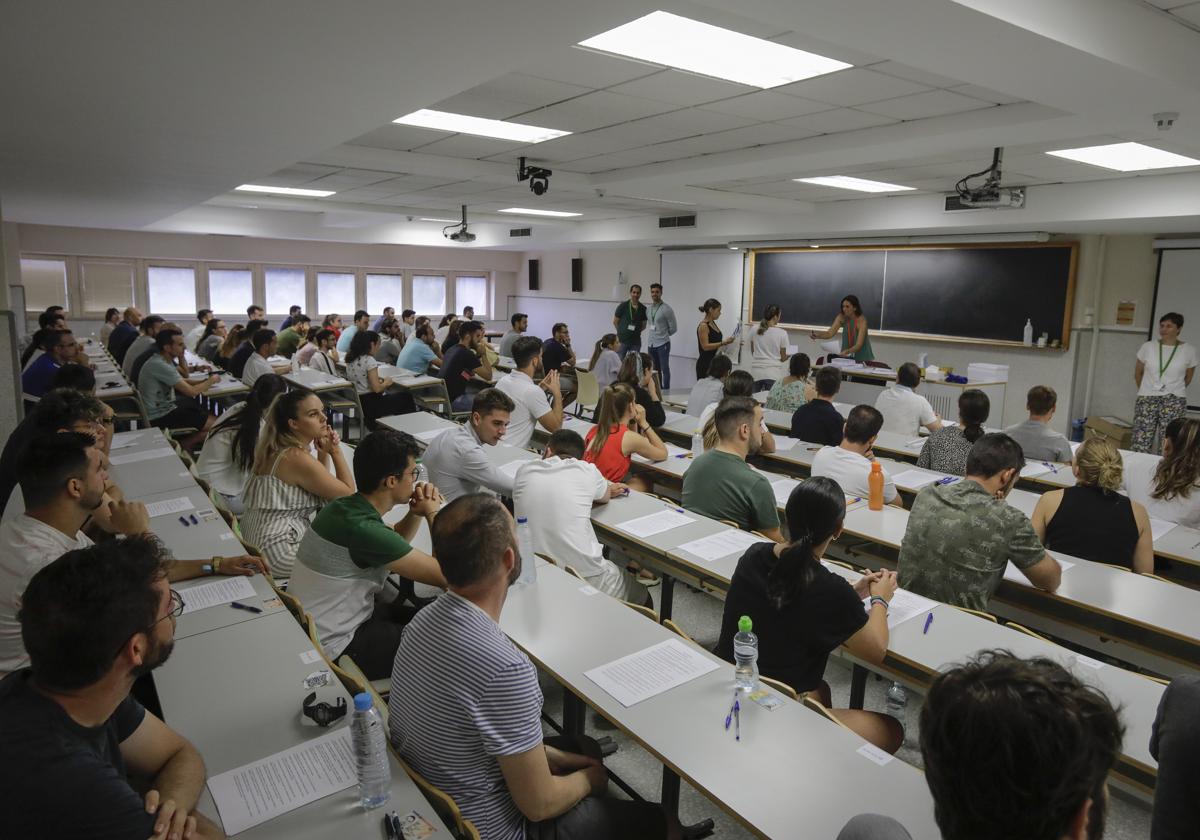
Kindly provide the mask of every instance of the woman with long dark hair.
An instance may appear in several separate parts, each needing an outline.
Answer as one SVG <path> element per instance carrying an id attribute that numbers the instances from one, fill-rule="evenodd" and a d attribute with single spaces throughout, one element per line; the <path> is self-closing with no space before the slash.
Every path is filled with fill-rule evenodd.
<path id="1" fill-rule="evenodd" d="M 255 450 L 267 409 L 275 398 L 287 390 L 287 382 L 280 376 L 274 373 L 261 375 L 251 388 L 246 400 L 233 406 L 219 417 L 205 440 L 196 465 L 197 472 L 215 490 L 221 495 L 232 512 L 239 515 L 243 514 L 242 492 L 252 472 Z"/>
<path id="2" fill-rule="evenodd" d="M 856 295 L 848 295 L 842 299 L 840 310 L 829 329 L 822 332 L 810 331 L 810 339 L 821 340 L 832 338 L 840 329 L 842 333 L 841 344 L 841 355 L 861 362 L 875 360 L 870 343 L 868 325 L 859 300 Z"/>
<path id="3" fill-rule="evenodd" d="M 929 435 L 918 457 L 917 466 L 924 468 L 961 476 L 965 474 L 967 457 L 973 445 L 985 432 L 984 425 L 990 415 L 990 401 L 986 393 L 978 389 L 967 389 L 962 392 L 958 400 L 958 424 L 941 428 Z"/>
<path id="4" fill-rule="evenodd" d="M 703 317 L 696 330 L 698 350 L 695 372 L 697 381 L 708 376 L 709 368 L 719 349 L 734 342 L 734 338 L 724 338 L 717 322 L 722 312 L 722 304 L 714 298 L 709 298 L 698 308 Z"/>
<path id="5" fill-rule="evenodd" d="M 1144 505 L 1150 516 L 1194 528 L 1200 528 L 1200 420 L 1180 417 L 1167 424 L 1163 438 L 1161 458 L 1141 453 L 1125 453 L 1122 489 L 1134 500 Z"/>
<path id="6" fill-rule="evenodd" d="M 632 388 L 638 405 L 644 409 L 647 423 L 653 428 L 657 429 L 665 423 L 666 415 L 661 403 L 661 397 L 655 379 L 652 358 L 649 354 L 635 351 L 627 354 L 622 362 L 617 375 L 617 381 Z"/>
<path id="7" fill-rule="evenodd" d="M 380 346 L 380 335 L 371 329 L 358 332 L 353 336 L 345 358 L 346 378 L 353 383 L 363 409 L 365 424 L 368 430 L 374 429 L 376 420 L 380 417 L 411 413 L 416 410 L 412 398 L 408 393 L 389 393 L 388 389 L 395 383 L 391 377 L 382 377 L 378 370 L 380 363 L 375 356 Z"/>
<path id="8" fill-rule="evenodd" d="M 763 675 L 783 681 L 801 693 L 810 692 L 826 706 L 830 705 L 829 685 L 822 679 L 829 653 L 842 644 L 853 657 L 881 665 L 888 649 L 887 607 L 897 588 L 895 572 L 884 571 L 865 574 L 853 584 L 825 567 L 820 560 L 831 542 L 841 535 L 846 505 L 843 490 L 830 478 L 816 476 L 798 485 L 790 494 L 785 512 L 790 543 L 761 542 L 751 546 L 739 560 L 725 601 L 721 633 L 715 653 L 730 662 L 733 658 L 733 640 L 740 616 L 749 616 L 759 640 L 758 668 Z M 893 717 L 869 711 L 836 709 L 833 713 L 847 726 L 877 746 L 894 753 L 903 742 L 903 727 Z M 870 598 L 869 612 L 864 610 L 862 601 Z"/>

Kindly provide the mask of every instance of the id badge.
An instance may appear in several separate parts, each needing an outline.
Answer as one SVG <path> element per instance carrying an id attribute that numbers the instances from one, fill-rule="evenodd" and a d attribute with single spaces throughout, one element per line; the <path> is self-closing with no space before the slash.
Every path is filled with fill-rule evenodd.
<path id="1" fill-rule="evenodd" d="M 628 325 L 627 329 L 630 331 L 636 331 L 636 325 L 632 323 Z"/>

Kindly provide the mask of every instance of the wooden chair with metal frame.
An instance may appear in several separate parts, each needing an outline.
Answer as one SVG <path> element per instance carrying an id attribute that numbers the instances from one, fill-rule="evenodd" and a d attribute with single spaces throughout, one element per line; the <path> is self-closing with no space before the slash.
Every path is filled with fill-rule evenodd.
<path id="1" fill-rule="evenodd" d="M 577 369 L 576 373 L 577 391 L 574 405 L 576 417 L 582 417 L 585 410 L 592 414 L 593 420 L 600 397 L 600 389 L 595 374 L 589 371 Z"/>
<path id="2" fill-rule="evenodd" d="M 1176 582 L 1157 574 L 1149 572 L 1144 573 L 1137 573 L 1141 576 L 1168 583 L 1174 583 Z"/>
<path id="3" fill-rule="evenodd" d="M 848 731 L 852 731 L 848 726 L 834 715 L 832 711 L 823 704 L 817 699 L 809 694 L 805 694 L 799 700 L 804 706 L 817 713 L 831 722 Z"/>
<path id="4" fill-rule="evenodd" d="M 792 700 L 800 700 L 800 694 L 793 687 L 782 681 L 761 675 L 759 677 L 760 682 Z M 673 619 L 666 619 L 661 622 L 665 627 L 698 647 L 703 647 Z"/>
<path id="5" fill-rule="evenodd" d="M 1053 643 L 1052 640 L 1043 635 L 1028 628 L 1023 625 L 1013 621 L 1006 621 L 1003 626 L 1013 630 L 1048 643 Z"/>
<path id="6" fill-rule="evenodd" d="M 661 621 L 662 625 L 692 644 L 698 644 L 693 637 L 689 634 L 673 619 L 668 618 Z"/>
<path id="7" fill-rule="evenodd" d="M 993 623 L 999 623 L 997 617 L 989 613 L 982 611 L 955 605 L 947 605 L 965 613 L 970 614 Z"/>
<path id="8" fill-rule="evenodd" d="M 656 623 L 660 622 L 658 614 L 652 608 L 639 604 L 622 600 L 623 604 Z"/>

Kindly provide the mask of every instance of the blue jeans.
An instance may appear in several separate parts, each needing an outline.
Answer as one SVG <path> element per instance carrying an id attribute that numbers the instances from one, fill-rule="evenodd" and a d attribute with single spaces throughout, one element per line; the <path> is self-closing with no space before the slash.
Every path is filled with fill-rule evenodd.
<path id="1" fill-rule="evenodd" d="M 633 352 L 641 352 L 640 342 L 636 344 L 621 342 L 618 351 L 619 357 L 623 360 L 628 353 Z"/>
<path id="2" fill-rule="evenodd" d="M 648 352 L 651 357 L 655 369 L 659 371 L 664 391 L 670 387 L 670 375 L 669 360 L 671 343 L 669 342 L 657 347 L 652 346 L 648 348 Z"/>

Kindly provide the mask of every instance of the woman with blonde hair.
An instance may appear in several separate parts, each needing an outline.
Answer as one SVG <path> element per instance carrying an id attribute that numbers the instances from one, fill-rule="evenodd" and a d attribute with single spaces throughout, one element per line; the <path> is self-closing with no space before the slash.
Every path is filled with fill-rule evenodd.
<path id="1" fill-rule="evenodd" d="M 1144 506 L 1119 493 L 1123 470 L 1121 457 L 1115 446 L 1105 438 L 1093 437 L 1084 442 L 1076 451 L 1072 469 L 1077 481 L 1076 486 L 1044 493 L 1038 501 L 1031 518 L 1035 531 L 1047 549 L 1093 561 L 1129 568 L 1138 573 L 1153 573 L 1154 555 L 1149 517 Z"/>
<path id="2" fill-rule="evenodd" d="M 342 453 L 338 434 L 327 422 L 323 403 L 315 393 L 306 389 L 297 389 L 275 397 L 266 415 L 266 423 L 259 436 L 252 473 L 242 494 L 245 513 L 241 520 L 245 540 L 259 548 L 275 577 L 290 577 L 298 547 L 312 519 L 326 502 L 356 492 L 351 469 Z M 315 443 L 316 457 L 309 450 Z"/>
<path id="3" fill-rule="evenodd" d="M 629 476 L 632 455 L 637 454 L 655 462 L 667 459 L 668 450 L 646 419 L 645 409 L 637 404 L 634 392 L 629 386 L 619 383 L 603 389 L 597 412 L 597 423 L 586 435 L 584 460 L 595 464 L 608 481 L 625 483 L 637 490 L 649 491 L 652 485 L 639 476 Z"/>
<path id="4" fill-rule="evenodd" d="M 1149 513 L 1156 518 L 1193 528 L 1200 528 L 1200 470 L 1200 420 L 1180 417 L 1168 422 L 1163 436 L 1161 457 L 1140 453 L 1126 453 L 1122 488 L 1132 499 L 1144 505 Z"/>
<path id="5" fill-rule="evenodd" d="M 212 361 L 219 366 L 224 367 L 229 364 L 233 355 L 245 336 L 245 326 L 238 324 L 229 329 L 225 338 L 217 350 Z"/>
<path id="6" fill-rule="evenodd" d="M 617 335 L 613 333 L 606 333 L 595 344 L 594 351 L 588 365 L 588 370 L 596 377 L 598 385 L 602 390 L 617 381 L 622 359 L 618 352 L 619 343 Z"/>

